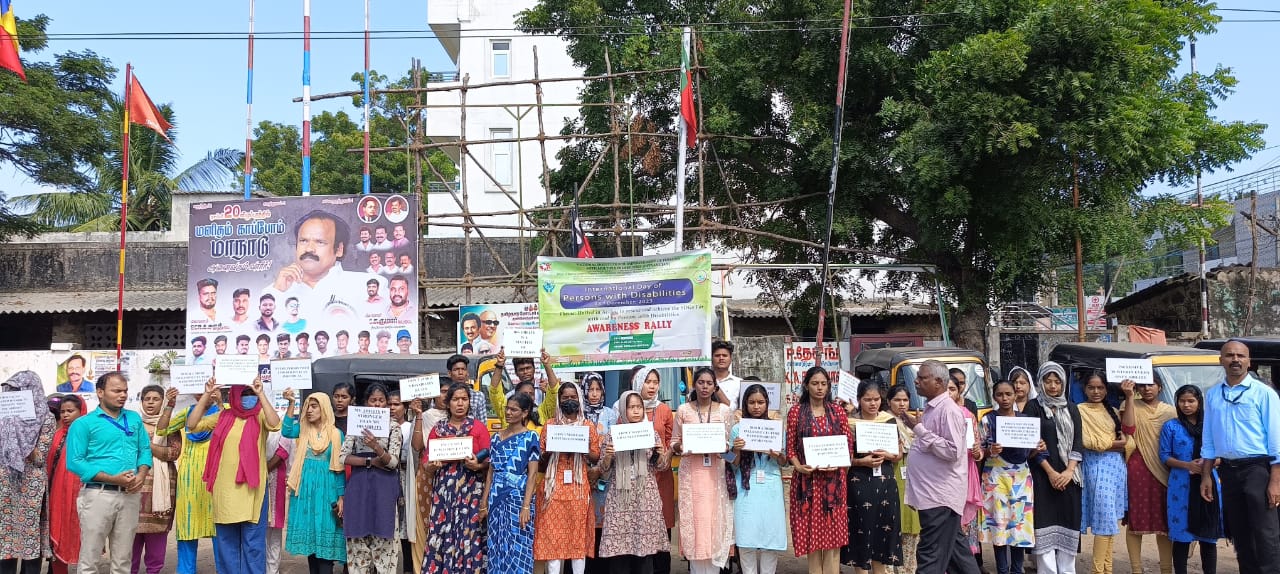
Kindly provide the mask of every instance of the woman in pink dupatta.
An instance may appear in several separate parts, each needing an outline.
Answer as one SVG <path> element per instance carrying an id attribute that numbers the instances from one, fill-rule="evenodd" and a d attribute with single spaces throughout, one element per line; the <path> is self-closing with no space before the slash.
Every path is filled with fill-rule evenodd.
<path id="1" fill-rule="evenodd" d="M 967 445 L 969 450 L 968 481 L 964 511 L 962 516 L 961 527 L 967 537 L 970 549 L 981 564 L 981 548 L 979 540 L 978 511 L 982 508 L 983 496 L 981 481 L 981 474 L 978 468 L 978 464 L 982 458 L 982 452 L 979 446 L 977 431 L 978 426 L 974 416 L 965 406 L 963 397 L 954 379 L 948 381 L 948 394 L 961 406 L 971 435 L 971 442 Z"/>

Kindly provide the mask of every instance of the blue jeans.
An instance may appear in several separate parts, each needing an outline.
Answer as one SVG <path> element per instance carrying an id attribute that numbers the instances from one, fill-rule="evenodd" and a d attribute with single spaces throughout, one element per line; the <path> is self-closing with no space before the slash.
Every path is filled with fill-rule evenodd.
<path id="1" fill-rule="evenodd" d="M 193 540 L 181 540 L 177 541 L 177 563 L 176 570 L 177 574 L 197 574 L 197 563 L 198 547 L 200 539 Z M 214 550 L 216 556 L 218 545 L 216 537 L 212 542 Z"/>
<path id="2" fill-rule="evenodd" d="M 1025 549 L 1021 547 L 1001 546 L 993 546 L 993 550 L 995 556 L 998 574 L 1024 574 L 1024 559 Z"/>
<path id="3" fill-rule="evenodd" d="M 264 496 L 260 517 L 257 523 L 244 522 L 228 524 L 216 524 L 215 562 L 218 574 L 265 574 L 266 566 L 266 534 L 268 526 L 267 513 L 267 502 L 269 498 Z"/>

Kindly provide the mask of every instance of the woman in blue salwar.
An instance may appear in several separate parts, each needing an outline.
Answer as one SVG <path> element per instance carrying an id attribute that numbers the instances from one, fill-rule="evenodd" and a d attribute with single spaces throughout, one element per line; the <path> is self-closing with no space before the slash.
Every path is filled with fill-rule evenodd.
<path id="1" fill-rule="evenodd" d="M 488 574 L 522 574 L 533 571 L 533 543 L 534 511 L 532 503 L 536 481 L 531 479 L 536 473 L 541 451 L 539 434 L 525 425 L 534 408 L 533 400 L 521 393 L 515 393 L 506 401 L 505 414 L 507 425 L 493 435 L 490 446 L 492 463 L 488 477 L 489 485 L 489 509 L 486 565 Z"/>

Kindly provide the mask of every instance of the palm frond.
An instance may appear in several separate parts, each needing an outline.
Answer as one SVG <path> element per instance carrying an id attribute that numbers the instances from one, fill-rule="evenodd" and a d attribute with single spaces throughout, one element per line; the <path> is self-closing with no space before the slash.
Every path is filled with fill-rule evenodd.
<path id="1" fill-rule="evenodd" d="M 209 152 L 206 157 L 178 173 L 173 179 L 178 189 L 184 191 L 216 191 L 232 189 L 236 189 L 238 184 L 237 175 L 243 164 L 244 156 L 243 151 L 226 148 L 221 148 Z"/>

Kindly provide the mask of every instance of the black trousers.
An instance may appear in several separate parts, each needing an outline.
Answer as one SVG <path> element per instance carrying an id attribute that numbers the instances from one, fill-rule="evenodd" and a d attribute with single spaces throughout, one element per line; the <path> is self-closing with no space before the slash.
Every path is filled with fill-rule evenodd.
<path id="1" fill-rule="evenodd" d="M 18 559 L 5 559 L 0 561 L 0 574 L 40 574 L 41 567 L 43 561 L 39 559 L 21 561 L 21 567 Z"/>
<path id="2" fill-rule="evenodd" d="M 979 568 L 968 545 L 967 538 L 960 533 L 960 516 L 948 508 L 942 507 L 918 511 L 921 528 L 920 538 L 917 549 L 917 574 L 980 574 Z"/>
<path id="3" fill-rule="evenodd" d="M 308 555 L 307 557 L 309 574 L 332 574 L 334 570 L 334 561 L 320 558 L 314 555 Z"/>
<path id="4" fill-rule="evenodd" d="M 1271 469 L 1267 460 L 1263 459 L 1255 462 L 1239 463 L 1224 460 L 1219 468 L 1221 483 L 1223 512 L 1229 534 L 1235 546 L 1241 574 L 1271 574 L 1280 572 L 1280 510 L 1271 507 L 1267 498 L 1267 490 Z"/>

